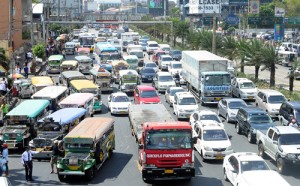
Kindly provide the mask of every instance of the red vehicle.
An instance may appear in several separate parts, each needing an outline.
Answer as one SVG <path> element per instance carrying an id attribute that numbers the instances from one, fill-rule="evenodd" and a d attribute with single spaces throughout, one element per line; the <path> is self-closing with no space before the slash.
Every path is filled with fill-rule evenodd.
<path id="1" fill-rule="evenodd" d="M 161 54 L 162 55 L 166 55 L 166 52 L 160 49 L 159 50 L 155 50 L 152 57 L 152 61 L 156 63 L 158 66 L 158 60 Z"/>
<path id="2" fill-rule="evenodd" d="M 134 103 L 137 104 L 153 104 L 160 103 L 161 101 L 158 93 L 154 87 L 145 85 L 139 85 L 135 88 L 134 95 Z"/>
<path id="3" fill-rule="evenodd" d="M 142 134 L 141 138 L 139 140 L 139 148 L 138 152 L 139 160 L 142 170 L 142 177 L 144 182 L 148 183 L 153 180 L 176 179 L 190 179 L 195 176 L 194 157 L 193 148 L 195 139 L 192 136 L 192 129 L 191 125 L 187 122 L 163 122 L 149 122 L 143 123 Z"/>

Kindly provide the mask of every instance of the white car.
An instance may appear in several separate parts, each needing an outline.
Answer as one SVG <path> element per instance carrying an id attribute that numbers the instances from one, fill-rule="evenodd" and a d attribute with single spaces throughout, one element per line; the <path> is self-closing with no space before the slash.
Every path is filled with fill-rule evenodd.
<path id="1" fill-rule="evenodd" d="M 236 116 L 239 109 L 239 108 L 246 107 L 247 107 L 247 103 L 243 100 L 238 98 L 226 98 L 221 100 L 220 100 L 218 104 L 218 115 L 223 117 L 226 118 L 226 122 L 235 122 L 236 120 Z"/>
<path id="2" fill-rule="evenodd" d="M 196 124 L 193 129 L 193 137 L 197 137 L 197 141 L 194 147 L 200 154 L 202 158 L 202 161 L 211 160 L 223 160 L 223 159 L 226 155 L 234 153 L 233 152 L 233 148 L 232 148 L 230 140 L 231 136 L 227 135 L 224 128 L 214 121 L 212 121 L 208 123 L 203 125 L 200 124 Z"/>
<path id="3" fill-rule="evenodd" d="M 153 80 L 152 85 L 154 87 L 159 91 L 157 92 L 162 92 L 166 90 L 167 88 L 171 87 L 175 87 L 176 85 L 174 80 L 171 74 L 167 72 L 157 72 Z"/>
<path id="4" fill-rule="evenodd" d="M 168 70 L 168 67 L 171 63 L 172 62 L 174 61 L 172 57 L 169 55 L 160 55 L 158 62 L 158 65 L 161 70 Z"/>
<path id="5" fill-rule="evenodd" d="M 255 153 L 249 152 L 239 152 L 235 153 L 225 156 L 223 163 L 223 167 L 224 179 L 231 182 L 235 186 L 268 186 L 266 185 L 275 186 L 289 186 L 290 184 L 280 175 L 275 171 L 270 169 L 266 162 L 259 156 Z"/>
<path id="6" fill-rule="evenodd" d="M 170 88 L 166 89 L 165 93 L 165 97 L 166 101 L 170 106 L 171 107 L 173 106 L 174 98 L 175 93 L 178 92 L 186 92 L 186 90 L 185 90 L 181 87 L 168 87 Z"/>
<path id="7" fill-rule="evenodd" d="M 224 125 L 222 121 L 215 112 L 214 112 L 210 110 L 196 110 L 191 116 L 189 121 L 193 128 L 195 124 L 206 124 L 212 122 L 210 121 L 214 121 L 220 125 L 222 127 L 224 127 Z"/>
<path id="8" fill-rule="evenodd" d="M 189 92 L 177 92 L 176 94 L 175 92 L 173 106 L 174 114 L 177 116 L 178 120 L 183 119 L 189 119 L 192 113 L 199 108 L 198 105 L 198 104 L 194 96 Z"/>
<path id="9" fill-rule="evenodd" d="M 116 92 L 118 93 L 112 93 L 108 98 L 108 109 L 111 113 L 112 114 L 128 114 L 128 109 L 131 104 L 131 102 L 129 98 L 126 93 L 120 92 Z"/>
<path id="10" fill-rule="evenodd" d="M 177 61 L 172 61 L 168 67 L 166 68 L 168 68 L 168 72 L 172 75 L 174 76 L 176 73 L 180 74 L 182 70 L 182 63 Z"/>
<path id="11" fill-rule="evenodd" d="M 247 100 L 254 100 L 256 97 L 257 92 L 257 88 L 256 87 L 252 81 L 246 78 L 235 78 L 232 82 L 232 95 L 235 97 L 242 98 L 240 99 Z"/>

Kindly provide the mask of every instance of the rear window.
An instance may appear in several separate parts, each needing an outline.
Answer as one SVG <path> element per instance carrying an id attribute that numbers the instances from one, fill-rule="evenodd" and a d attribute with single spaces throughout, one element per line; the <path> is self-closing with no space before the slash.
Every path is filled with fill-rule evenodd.
<path id="1" fill-rule="evenodd" d="M 149 44 L 149 47 L 158 47 L 158 44 Z"/>

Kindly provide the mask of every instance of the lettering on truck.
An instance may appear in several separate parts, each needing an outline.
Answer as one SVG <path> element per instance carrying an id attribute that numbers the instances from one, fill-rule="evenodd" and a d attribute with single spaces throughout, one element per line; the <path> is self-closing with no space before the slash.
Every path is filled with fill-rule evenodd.
<path id="1" fill-rule="evenodd" d="M 147 158 L 182 158 L 191 157 L 191 154 L 187 154 L 189 153 L 185 154 L 147 154 Z"/>
<path id="2" fill-rule="evenodd" d="M 230 89 L 230 86 L 205 86 L 205 90 L 212 91 L 225 91 Z"/>

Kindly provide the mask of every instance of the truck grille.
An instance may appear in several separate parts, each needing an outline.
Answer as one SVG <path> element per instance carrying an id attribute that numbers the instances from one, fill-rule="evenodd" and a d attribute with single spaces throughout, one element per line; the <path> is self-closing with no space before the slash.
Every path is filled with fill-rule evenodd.
<path id="1" fill-rule="evenodd" d="M 215 92 L 211 92 L 211 96 L 224 96 L 225 94 L 225 92 L 223 91 L 213 91 Z"/>
<path id="2" fill-rule="evenodd" d="M 181 165 L 180 161 L 176 160 L 159 160 L 157 166 L 158 167 L 181 167 Z"/>
<path id="3" fill-rule="evenodd" d="M 107 87 L 107 83 L 102 83 L 102 87 Z"/>
<path id="4" fill-rule="evenodd" d="M 17 133 L 9 133 L 8 135 L 10 140 L 13 140 L 17 138 Z"/>
<path id="5" fill-rule="evenodd" d="M 226 148 L 213 148 L 213 151 L 221 152 L 226 150 Z"/>

